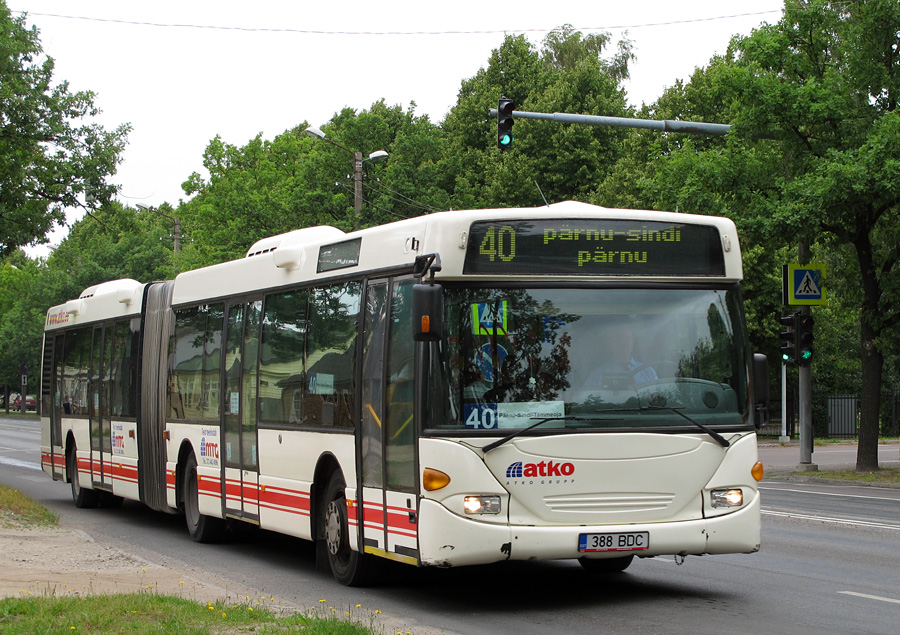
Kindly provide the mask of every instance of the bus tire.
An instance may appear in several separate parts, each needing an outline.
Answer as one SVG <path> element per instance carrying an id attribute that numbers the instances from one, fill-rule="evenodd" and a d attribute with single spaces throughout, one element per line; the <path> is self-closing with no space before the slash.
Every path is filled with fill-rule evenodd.
<path id="1" fill-rule="evenodd" d="M 329 566 L 335 579 L 344 586 L 361 586 L 369 582 L 370 558 L 351 548 L 349 541 L 349 528 L 345 490 L 346 484 L 340 471 L 335 471 L 331 476 L 326 490 L 323 508 L 323 531 Z"/>
<path id="2" fill-rule="evenodd" d="M 197 471 L 197 464 L 195 456 L 191 452 L 186 461 L 182 480 L 183 488 L 183 507 L 187 528 L 192 539 L 199 543 L 215 543 L 221 540 L 225 531 L 225 523 L 223 519 L 201 514 L 199 510 L 199 501 Z"/>
<path id="3" fill-rule="evenodd" d="M 593 573 L 616 573 L 624 571 L 633 561 L 634 555 L 613 558 L 599 559 L 581 557 L 578 561 L 584 569 Z"/>
<path id="4" fill-rule="evenodd" d="M 81 486 L 77 466 L 77 459 L 76 446 L 73 444 L 69 446 L 66 458 L 67 473 L 70 481 L 73 501 L 76 507 L 84 509 L 91 508 L 95 508 L 99 505 L 100 499 L 98 492 L 92 489 L 86 489 Z"/>

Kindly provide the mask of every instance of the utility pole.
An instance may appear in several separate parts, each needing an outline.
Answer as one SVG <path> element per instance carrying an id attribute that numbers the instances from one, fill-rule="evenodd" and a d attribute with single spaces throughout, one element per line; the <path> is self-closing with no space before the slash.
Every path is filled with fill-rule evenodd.
<path id="1" fill-rule="evenodd" d="M 362 163 L 363 165 L 362 151 L 353 151 L 354 170 L 353 174 L 354 186 L 354 209 L 357 227 L 358 229 L 362 218 L 362 213 L 363 195 L 362 191 L 363 179 L 363 174 Z"/>
<path id="2" fill-rule="evenodd" d="M 353 155 L 353 173 L 352 177 L 354 190 L 354 229 L 359 229 L 362 224 L 363 190 L 363 162 L 371 160 L 381 160 L 388 157 L 388 153 L 383 150 L 372 151 L 366 159 L 364 159 L 361 151 L 354 151 L 326 137 L 325 133 L 321 129 L 314 127 L 309 127 L 304 131 L 309 135 L 324 141 L 341 149 Z"/>

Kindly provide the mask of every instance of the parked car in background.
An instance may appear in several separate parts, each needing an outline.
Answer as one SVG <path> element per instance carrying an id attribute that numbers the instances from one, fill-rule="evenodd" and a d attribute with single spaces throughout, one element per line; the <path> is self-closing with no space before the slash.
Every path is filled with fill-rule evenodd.
<path id="1" fill-rule="evenodd" d="M 26 410 L 36 410 L 36 401 L 35 397 L 26 394 L 25 400 Z M 21 396 L 17 396 L 13 402 L 13 410 L 21 410 Z"/>

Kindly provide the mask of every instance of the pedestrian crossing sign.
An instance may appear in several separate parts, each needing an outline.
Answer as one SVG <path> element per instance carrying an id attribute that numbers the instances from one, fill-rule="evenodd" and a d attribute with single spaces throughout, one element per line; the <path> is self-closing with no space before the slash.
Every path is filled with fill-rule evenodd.
<path id="1" fill-rule="evenodd" d="M 824 283 L 826 266 L 821 264 L 788 264 L 785 268 L 783 284 L 785 293 L 785 305 L 826 305 L 826 300 Z"/>

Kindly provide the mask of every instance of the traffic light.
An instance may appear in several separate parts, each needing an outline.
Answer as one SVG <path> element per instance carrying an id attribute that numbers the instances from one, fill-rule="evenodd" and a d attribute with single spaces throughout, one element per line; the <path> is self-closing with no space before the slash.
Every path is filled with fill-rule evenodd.
<path id="1" fill-rule="evenodd" d="M 798 364 L 803 365 L 808 365 L 812 363 L 814 337 L 813 330 L 814 320 L 812 316 L 808 315 L 802 315 L 798 313 L 795 327 L 796 349 L 796 356 Z"/>
<path id="2" fill-rule="evenodd" d="M 779 321 L 781 325 L 785 326 L 787 330 L 780 332 L 781 348 L 781 355 L 783 363 L 796 363 L 796 351 L 795 347 L 796 343 L 795 330 L 796 320 L 798 314 L 792 314 L 792 315 L 780 317 Z"/>
<path id="3" fill-rule="evenodd" d="M 515 109 L 515 101 L 502 97 L 498 100 L 497 144 L 501 151 L 510 148 L 514 139 L 512 132 L 514 121 L 512 114 Z"/>

